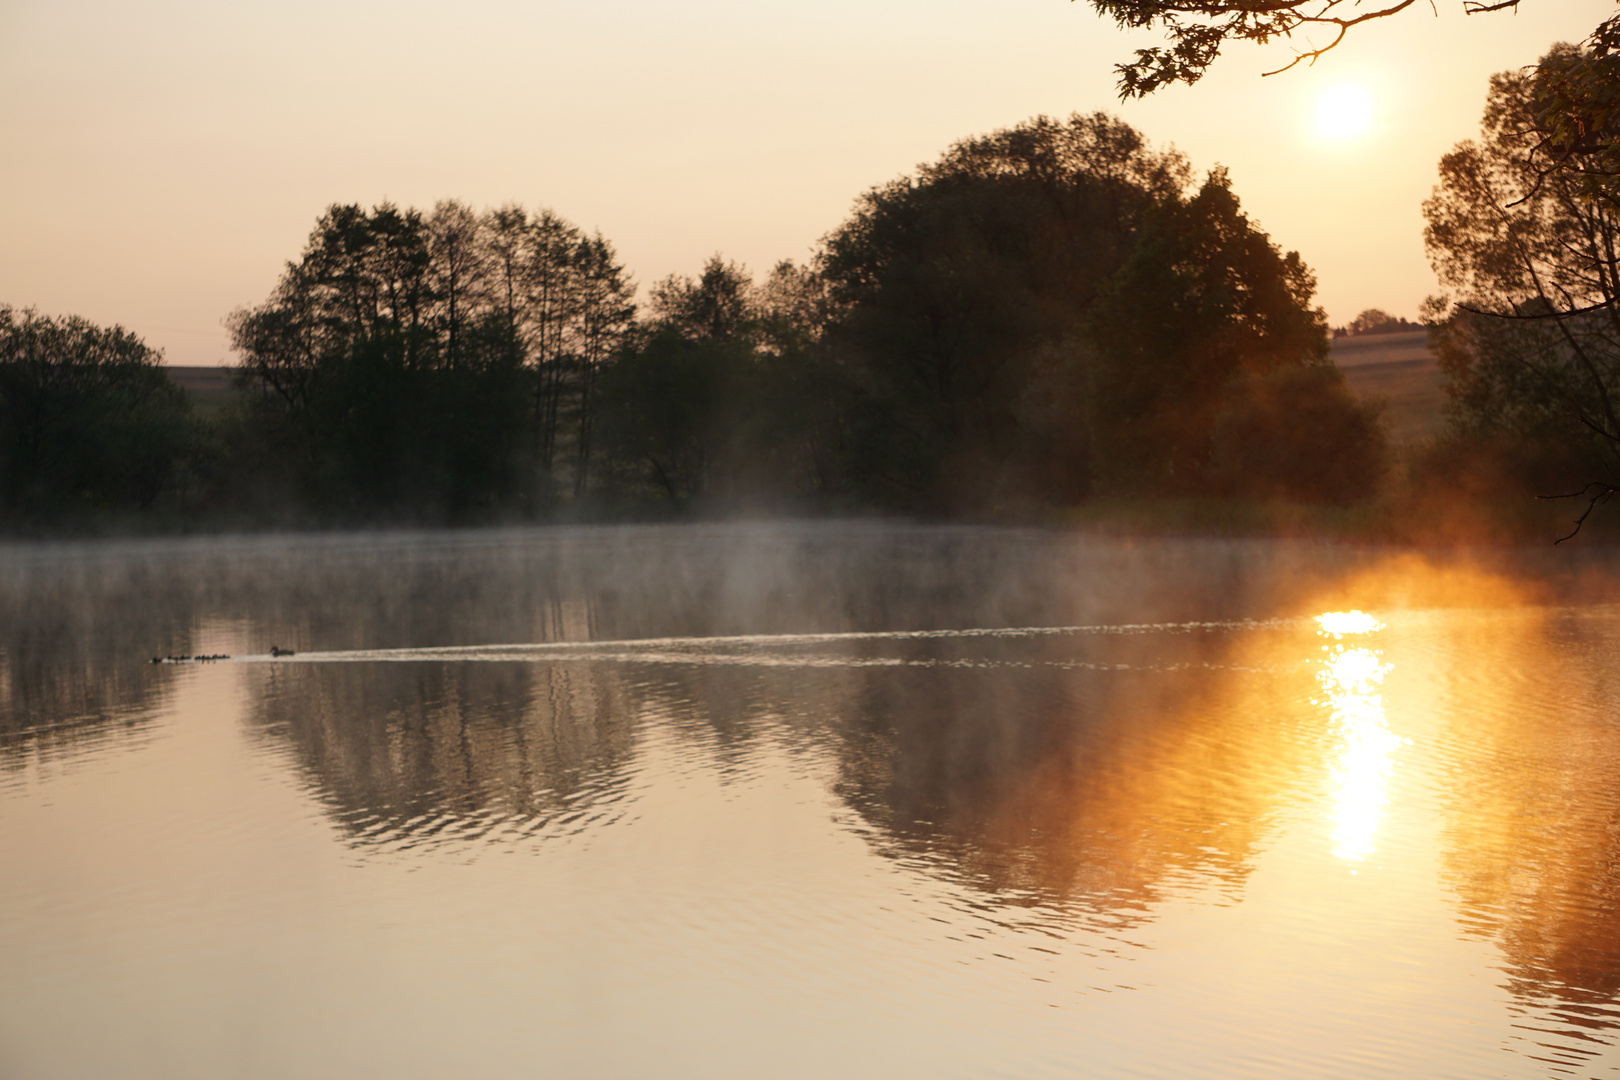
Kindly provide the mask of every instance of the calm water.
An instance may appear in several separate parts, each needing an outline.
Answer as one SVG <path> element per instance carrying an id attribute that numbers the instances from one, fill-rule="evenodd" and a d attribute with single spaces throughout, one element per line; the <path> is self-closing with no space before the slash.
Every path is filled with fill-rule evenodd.
<path id="1" fill-rule="evenodd" d="M 1620 613 L 1606 555 L 1581 549 L 1475 561 L 1264 542 L 1119 542 L 1035 532 L 805 526 L 63 545 L 0 549 L 0 1077 L 46 1078 L 603 1077 L 1614 1077 L 1620 1075 Z M 229 662 L 150 666 L 152 654 L 231 653 Z"/>

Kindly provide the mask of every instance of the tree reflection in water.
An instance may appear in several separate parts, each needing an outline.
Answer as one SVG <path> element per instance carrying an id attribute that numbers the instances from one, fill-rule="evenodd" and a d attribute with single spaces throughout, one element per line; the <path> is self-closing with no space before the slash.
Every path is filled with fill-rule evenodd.
<path id="1" fill-rule="evenodd" d="M 1445 753 L 1454 762 L 1445 807 L 1443 874 L 1458 898 L 1460 922 L 1467 933 L 1495 940 L 1503 951 L 1508 988 L 1536 1015 L 1548 1006 L 1556 1021 L 1591 1031 L 1612 1031 L 1620 1022 L 1620 713 L 1620 679 L 1612 661 L 1620 647 L 1620 623 L 1614 610 L 1532 609 L 1435 618 L 1426 643 L 1436 651 L 1467 658 L 1438 689 L 1445 718 Z M 1565 1049 L 1551 1056 L 1570 1066 L 1584 1065 L 1584 1055 Z M 1530 1020 L 1526 1040 L 1542 1041 Z"/>
<path id="2" fill-rule="evenodd" d="M 1263 726 L 1222 698 L 1232 677 L 1229 639 L 1223 631 L 1169 631 L 1042 642 L 1033 646 L 1034 662 L 1088 664 L 1081 668 L 943 669 L 868 676 L 847 717 L 839 792 L 881 829 L 885 849 L 921 854 L 1007 903 L 1078 902 L 1087 909 L 1119 916 L 1145 910 L 1175 880 L 1185 884 L 1190 874 L 1235 899 L 1274 810 L 1298 783 L 1299 756 L 1309 751 L 1287 724 Z M 1289 690 L 1262 676 L 1268 692 L 1286 694 Z"/>
<path id="3" fill-rule="evenodd" d="M 357 846 L 401 848 L 435 843 L 479 841 L 498 830 L 512 830 L 512 838 L 542 830 L 565 818 L 582 829 L 615 817 L 631 752 L 634 717 L 619 670 L 601 667 L 468 664 L 269 664 L 251 672 L 250 717 L 262 738 L 288 744 L 332 814 Z"/>
<path id="4" fill-rule="evenodd" d="M 257 721 L 268 735 L 288 740 L 360 847 L 472 840 L 499 825 L 536 835 L 568 817 L 603 824 L 618 815 L 649 722 L 728 769 L 788 742 L 825 765 L 835 794 L 858 815 L 875 850 L 916 870 L 968 886 L 1005 911 L 1042 906 L 1118 932 L 1152 921 L 1156 905 L 1179 896 L 1233 904 L 1293 807 L 1321 801 L 1334 856 L 1356 864 L 1378 851 L 1383 818 L 1416 810 L 1386 803 L 1392 764 L 1416 708 L 1433 707 L 1444 728 L 1429 768 L 1445 795 L 1442 864 L 1465 933 L 1497 941 L 1527 1024 L 1564 1022 L 1594 1032 L 1601 1053 L 1620 1013 L 1620 733 L 1614 722 L 1620 691 L 1604 667 L 1620 637 L 1611 612 L 1546 618 L 1518 611 L 1408 613 L 1378 638 L 1324 634 L 1311 619 L 1255 624 L 1102 628 L 1055 633 L 617 645 L 618 659 L 290 666 L 256 673 Z M 1401 696 L 1383 700 L 1387 653 L 1412 673 Z M 1561 1037 L 1554 1054 L 1575 1063 L 1581 1053 Z"/>
<path id="5" fill-rule="evenodd" d="M 1322 748 L 1308 730 L 1312 671 L 1300 662 L 1262 672 L 1244 667 L 1258 640 L 1299 639 L 1302 628 L 1173 626 L 1108 631 L 807 641 L 766 637 L 725 647 L 658 642 L 624 648 L 622 660 L 561 659 L 539 662 L 289 665 L 255 673 L 254 715 L 263 732 L 286 738 L 361 842 L 401 842 L 414 832 L 441 832 L 452 815 L 545 815 L 614 798 L 614 775 L 631 766 L 639 725 L 649 716 L 713 756 L 745 758 L 765 734 L 789 728 L 793 740 L 831 758 L 836 793 L 874 827 L 880 850 L 898 857 L 920 856 L 928 866 L 1011 903 L 1079 903 L 1114 915 L 1143 910 L 1174 880 L 1215 886 L 1234 900 L 1272 814 L 1321 771 Z"/>
<path id="6" fill-rule="evenodd" d="M 337 538 L 94 548 L 71 554 L 10 553 L 0 580 L 0 768 L 80 754 L 152 724 L 181 670 L 144 664 L 149 654 L 298 648 L 298 661 L 240 667 L 249 727 L 261 746 L 290 757 L 356 852 L 385 855 L 443 845 L 538 843 L 623 820 L 649 765 L 651 731 L 727 777 L 785 750 L 822 779 L 854 831 L 891 863 L 964 889 L 997 914 L 1039 907 L 1126 932 L 1149 927 L 1172 900 L 1242 904 L 1275 842 L 1308 809 L 1322 860 L 1370 867 L 1416 815 L 1438 827 L 1438 864 L 1463 935 L 1498 947 L 1528 1052 L 1576 1069 L 1610 1050 L 1620 1016 L 1620 692 L 1613 670 L 1620 610 L 1531 605 L 1474 574 L 1347 551 L 1203 542 L 1133 545 L 1020 531 L 630 530 L 464 538 Z M 313 652 L 595 641 L 570 655 L 305 663 Z M 1364 638 L 1307 616 L 1358 605 L 1380 609 L 1389 627 Z M 1004 633 L 958 634 L 951 627 L 1027 627 Z"/>
<path id="7" fill-rule="evenodd" d="M 198 611 L 188 589 L 164 587 L 163 559 L 148 549 L 33 545 L 0 553 L 0 770 L 19 768 L 28 758 L 63 759 L 126 740 L 146 730 L 162 706 L 174 672 L 146 663 L 154 652 L 187 652 Z"/>

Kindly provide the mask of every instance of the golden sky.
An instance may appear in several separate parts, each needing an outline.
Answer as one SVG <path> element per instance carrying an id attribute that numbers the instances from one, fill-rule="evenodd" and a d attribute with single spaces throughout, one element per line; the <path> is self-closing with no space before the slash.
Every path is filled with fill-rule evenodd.
<path id="1" fill-rule="evenodd" d="M 197 0 L 0 0 L 0 302 L 127 326 L 179 365 L 229 362 L 223 315 L 263 300 L 325 206 L 338 201 L 423 206 L 453 196 L 478 207 L 517 201 L 602 231 L 643 286 L 671 273 L 693 273 L 717 250 L 762 274 L 781 257 L 804 260 L 863 190 L 934 158 L 952 142 L 1036 116 L 1107 110 L 1188 154 L 1199 171 L 1224 163 L 1247 210 L 1281 247 L 1298 250 L 1319 276 L 1319 299 L 1336 325 L 1372 305 L 1411 318 L 1434 285 L 1422 248 L 1420 203 L 1432 189 L 1439 155 L 1476 132 L 1489 74 L 1533 62 L 1556 40 L 1579 40 L 1615 9 L 1611 0 L 1524 0 L 1521 11 L 1464 17 L 1459 0 L 1440 0 L 1359 30 L 1312 69 L 1259 78 L 1291 57 L 1289 44 L 1235 49 L 1199 84 L 1128 104 L 1117 101 L 1112 66 L 1156 35 L 1128 35 L 1068 0 L 698 0 L 675 4 L 636 0 L 287 0 L 271 6 Z M 1321 113 L 1325 97 L 1342 103 L 1325 126 Z"/>

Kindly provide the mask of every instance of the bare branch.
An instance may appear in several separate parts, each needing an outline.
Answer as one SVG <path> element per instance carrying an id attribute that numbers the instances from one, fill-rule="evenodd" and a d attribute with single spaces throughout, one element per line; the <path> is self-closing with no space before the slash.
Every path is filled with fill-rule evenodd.
<path id="1" fill-rule="evenodd" d="M 1537 495 L 1536 499 L 1547 500 L 1578 498 L 1588 498 L 1587 508 L 1573 521 L 1573 529 L 1567 534 L 1558 538 L 1554 542 L 1555 546 L 1573 538 L 1578 534 L 1595 507 L 1610 500 L 1615 494 L 1620 493 L 1620 487 L 1602 482 L 1593 482 L 1574 492 L 1551 495 Z"/>

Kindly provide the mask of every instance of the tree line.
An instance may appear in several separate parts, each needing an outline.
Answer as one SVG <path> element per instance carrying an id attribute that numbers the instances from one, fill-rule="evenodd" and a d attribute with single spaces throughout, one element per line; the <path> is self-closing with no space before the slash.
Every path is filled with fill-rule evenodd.
<path id="1" fill-rule="evenodd" d="M 1333 338 L 1368 336 L 1424 331 L 1425 325 L 1389 314 L 1381 309 L 1371 308 L 1363 311 L 1344 326 L 1332 328 Z"/>
<path id="2" fill-rule="evenodd" d="M 1092 497 L 1215 496 L 1348 504 L 1372 495 L 1387 463 L 1376 407 L 1352 399 L 1328 357 L 1328 329 L 1306 264 L 1280 249 L 1245 215 L 1224 171 L 1197 177 L 1179 152 L 1153 149 L 1131 126 L 1101 113 L 1032 121 L 956 144 L 936 161 L 864 193 L 807 264 L 782 262 L 761 280 L 717 254 L 696 274 L 657 281 L 642 300 L 610 243 L 548 211 L 510 205 L 481 212 L 449 200 L 426 212 L 389 205 L 329 207 L 266 301 L 229 315 L 239 400 L 206 418 L 188 410 L 151 353 L 127 334 L 5 309 L 0 425 L 8 517 L 102 504 L 301 521 L 478 521 L 704 506 L 985 516 L 1073 505 Z M 55 393 L 19 359 L 27 336 L 117 343 L 131 355 L 101 408 L 127 416 L 116 435 L 92 409 L 28 421 L 27 394 Z M 145 460 L 144 485 L 112 479 Z"/>

